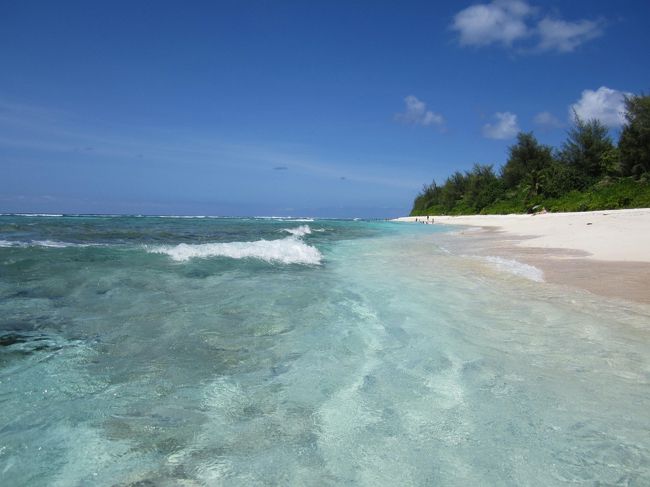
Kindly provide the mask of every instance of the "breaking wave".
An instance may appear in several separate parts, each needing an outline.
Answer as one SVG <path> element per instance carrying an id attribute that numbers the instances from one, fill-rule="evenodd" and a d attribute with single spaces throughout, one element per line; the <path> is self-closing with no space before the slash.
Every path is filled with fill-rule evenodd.
<path id="1" fill-rule="evenodd" d="M 256 216 L 252 219 L 271 220 L 283 221 L 290 222 L 312 222 L 316 221 L 312 218 L 302 217 L 295 218 L 297 217 L 270 216 Z"/>
<path id="2" fill-rule="evenodd" d="M 312 233 L 311 228 L 307 225 L 302 225 L 295 228 L 287 228 L 282 231 L 284 231 L 289 233 L 296 237 L 301 237 Z"/>
<path id="3" fill-rule="evenodd" d="M 262 240 L 250 242 L 213 243 L 199 244 L 183 244 L 151 247 L 147 247 L 147 252 L 167 255 L 176 261 L 184 262 L 194 258 L 224 257 L 236 259 L 253 258 L 271 263 L 294 264 L 306 264 L 317 265 L 321 263 L 322 255 L 319 250 L 307 244 L 293 236 L 277 240 Z"/>

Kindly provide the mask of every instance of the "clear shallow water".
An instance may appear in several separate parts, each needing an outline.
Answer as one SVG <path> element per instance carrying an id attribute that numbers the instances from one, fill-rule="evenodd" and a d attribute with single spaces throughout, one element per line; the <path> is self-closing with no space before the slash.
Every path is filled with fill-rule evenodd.
<path id="1" fill-rule="evenodd" d="M 439 227 L 378 222 L 144 218 L 20 217 L 3 215 L 0 219 L 0 485 L 16 485 L 649 485 L 650 479 L 650 314 L 647 307 L 611 301 L 535 281 L 509 263 L 484 261 L 454 253 L 453 239 Z"/>

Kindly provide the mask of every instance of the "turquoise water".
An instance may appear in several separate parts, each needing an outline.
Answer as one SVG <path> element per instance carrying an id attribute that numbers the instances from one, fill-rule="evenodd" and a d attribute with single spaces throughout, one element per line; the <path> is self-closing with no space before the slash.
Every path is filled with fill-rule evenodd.
<path id="1" fill-rule="evenodd" d="M 644 306 L 608 300 L 543 282 L 538 271 L 506 260 L 468 257 L 454 247 L 455 237 L 445 227 L 378 222 L 293 219 L 219 219 L 205 218 L 0 216 L 0 485 L 14 486 L 383 485 L 650 485 L 650 310 Z"/>

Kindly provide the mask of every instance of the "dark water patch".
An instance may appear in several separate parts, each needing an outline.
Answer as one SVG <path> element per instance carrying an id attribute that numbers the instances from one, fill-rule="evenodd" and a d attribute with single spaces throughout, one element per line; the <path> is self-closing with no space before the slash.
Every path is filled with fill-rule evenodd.
<path id="1" fill-rule="evenodd" d="M 72 343 L 58 336 L 37 332 L 0 332 L 0 354 L 7 354 L 29 355 L 41 351 L 55 351 L 72 345 Z"/>
<path id="2" fill-rule="evenodd" d="M 66 283 L 49 282 L 47 285 L 43 285 L 33 288 L 21 289 L 7 296 L 7 299 L 42 299 L 57 300 L 66 297 L 70 291 L 70 286 Z"/>
<path id="3" fill-rule="evenodd" d="M 6 313 L 4 316 L 0 316 L 0 334 L 5 333 L 32 334 L 42 333 L 47 334 L 51 331 L 58 333 L 63 328 L 64 324 L 63 320 L 50 314 L 47 314 L 47 308 L 35 308 L 31 313 L 17 313 L 13 315 Z"/>
<path id="4" fill-rule="evenodd" d="M 363 377 L 363 382 L 361 386 L 361 390 L 364 392 L 369 393 L 374 392 L 372 391 L 376 389 L 378 383 L 377 378 L 373 375 L 368 374 Z"/>
<path id="5" fill-rule="evenodd" d="M 10 299 L 21 298 L 27 298 L 34 297 L 34 295 L 33 290 L 20 290 L 6 297 Z"/>
<path id="6" fill-rule="evenodd" d="M 280 357 L 275 357 L 275 362 L 270 369 L 272 377 L 276 377 L 291 371 L 293 369 L 294 363 L 301 358 L 303 354 L 293 352 L 295 353 L 289 353 Z"/>
<path id="7" fill-rule="evenodd" d="M 27 336 L 14 333 L 9 333 L 7 334 L 0 335 L 0 346 L 4 346 L 4 347 L 16 344 L 17 343 L 23 343 L 28 340 Z"/>
<path id="8" fill-rule="evenodd" d="M 204 279 L 212 275 L 214 273 L 202 268 L 192 268 L 184 272 L 183 275 L 188 278 L 195 279 Z"/>
<path id="9" fill-rule="evenodd" d="M 436 353 L 424 360 L 423 370 L 429 373 L 434 374 L 440 373 L 450 369 L 453 365 L 452 361 L 445 355 L 441 353 Z"/>

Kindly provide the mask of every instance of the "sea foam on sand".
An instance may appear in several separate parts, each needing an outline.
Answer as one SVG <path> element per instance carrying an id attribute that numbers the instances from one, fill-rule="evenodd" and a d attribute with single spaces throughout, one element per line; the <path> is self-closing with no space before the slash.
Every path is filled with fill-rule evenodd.
<path id="1" fill-rule="evenodd" d="M 491 266 L 498 270 L 522 277 L 537 282 L 543 282 L 544 280 L 542 270 L 538 268 L 518 261 L 513 259 L 508 259 L 496 256 L 489 256 L 484 258 Z"/>

